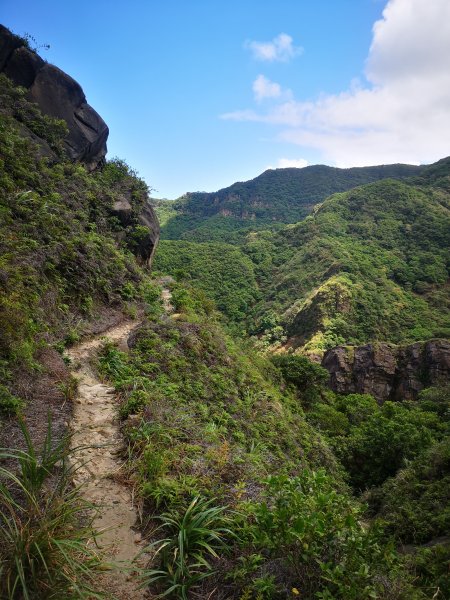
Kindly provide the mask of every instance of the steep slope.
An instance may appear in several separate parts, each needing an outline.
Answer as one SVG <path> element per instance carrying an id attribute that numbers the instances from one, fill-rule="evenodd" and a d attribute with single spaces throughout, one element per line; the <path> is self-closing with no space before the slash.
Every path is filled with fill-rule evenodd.
<path id="1" fill-rule="evenodd" d="M 58 372 L 64 371 L 64 365 L 55 366 L 59 359 L 53 350 L 74 339 L 94 321 L 96 329 L 106 325 L 112 319 L 118 319 L 127 301 L 135 296 L 145 277 L 142 268 L 148 265 L 158 240 L 159 224 L 148 202 L 147 186 L 122 161 L 113 161 L 91 173 L 84 164 L 73 160 L 67 154 L 64 140 L 67 133 L 66 123 L 42 113 L 37 105 L 27 100 L 27 90 L 15 86 L 5 75 L 0 75 L 0 290 L 0 326 L 2 333 L 0 344 L 0 357 L 2 373 L 1 401 L 3 412 L 14 411 L 14 396 L 29 395 L 30 382 L 20 384 L 21 377 L 34 377 L 37 357 L 44 353 Z"/>
<path id="2" fill-rule="evenodd" d="M 449 201 L 450 159 L 445 159 L 427 169 L 420 178 L 404 182 L 386 180 L 360 187 L 348 192 L 330 197 L 310 216 L 300 223 L 273 234 L 256 235 L 247 243 L 247 251 L 263 265 L 261 278 L 265 298 L 258 308 L 262 323 L 268 311 L 281 316 L 292 347 L 300 347 L 312 352 L 319 352 L 340 344 L 360 344 L 375 340 L 402 343 L 449 335 L 447 279 L 450 226 Z"/>
<path id="3" fill-rule="evenodd" d="M 162 233 L 163 239 L 186 239 L 198 241 L 206 241 L 238 239 L 240 230 L 252 230 L 284 223 L 295 223 L 311 213 L 313 207 L 335 192 L 342 192 L 361 185 L 390 177 L 400 179 L 420 174 L 423 168 L 410 165 L 395 164 L 370 167 L 342 169 L 319 165 L 302 168 L 286 168 L 266 171 L 254 179 L 246 182 L 238 182 L 215 193 L 188 193 L 174 203 L 159 201 L 155 204 L 156 209 L 166 214 L 166 221 Z"/>
<path id="4" fill-rule="evenodd" d="M 180 279 L 187 279 L 190 284 L 205 292 L 208 297 L 215 302 L 216 307 L 225 315 L 230 322 L 242 325 L 250 316 L 252 307 L 260 297 L 254 266 L 249 257 L 244 254 L 238 246 L 218 242 L 212 243 L 207 242 L 200 244 L 196 242 L 163 240 L 159 245 L 154 264 L 155 271 L 174 276 Z"/>
<path id="5" fill-rule="evenodd" d="M 0 597 L 5 598 L 99 598 L 102 588 L 119 590 L 122 598 L 142 597 L 144 592 L 133 594 L 138 582 L 128 582 L 129 574 L 122 571 L 117 577 L 103 574 L 106 564 L 97 543 L 119 542 L 117 558 L 132 558 L 139 547 L 134 542 L 137 534 L 130 529 L 136 519 L 131 490 L 123 485 L 105 485 L 105 481 L 122 463 L 110 454 L 89 494 L 83 494 L 75 485 L 89 473 L 92 466 L 76 464 L 69 454 L 69 425 L 80 376 L 80 396 L 86 405 L 76 414 L 74 446 L 97 444 L 93 429 L 92 395 L 87 392 L 90 382 L 86 356 L 75 351 L 72 356 L 83 364 L 68 367 L 69 357 L 62 352 L 84 335 L 100 334 L 106 330 L 124 333 L 135 325 L 122 322 L 152 309 L 155 287 L 149 282 L 149 268 L 159 235 L 159 223 L 148 201 L 148 188 L 122 160 L 105 161 L 107 126 L 88 104 L 78 83 L 57 68 L 49 65 L 6 29 L 0 30 L 0 106 L 0 448 Z M 121 449 L 120 431 L 112 425 L 116 414 L 116 400 L 107 395 L 108 389 L 100 384 L 97 392 L 105 420 L 106 442 L 115 441 L 114 451 Z M 90 523 L 94 500 L 101 504 L 112 488 L 121 493 L 120 505 L 110 492 L 110 505 L 101 517 Z M 118 526 L 120 531 L 98 537 L 94 528 Z M 97 456 L 107 457 L 109 452 L 97 449 Z"/>

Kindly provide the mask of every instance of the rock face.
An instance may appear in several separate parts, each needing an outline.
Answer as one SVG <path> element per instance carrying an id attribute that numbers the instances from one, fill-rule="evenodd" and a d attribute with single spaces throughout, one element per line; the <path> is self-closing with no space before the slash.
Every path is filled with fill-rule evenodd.
<path id="1" fill-rule="evenodd" d="M 58 119 L 63 119 L 67 124 L 69 132 L 63 142 L 70 160 L 83 162 L 90 171 L 104 164 L 107 150 L 106 143 L 109 131 L 107 125 L 95 110 L 87 103 L 83 90 L 75 80 L 55 66 L 47 63 L 35 52 L 28 48 L 25 41 L 0 24 L 0 71 L 12 80 L 14 84 L 22 86 L 28 90 L 27 99 L 37 104 L 41 111 L 45 114 Z M 142 190 L 137 193 L 132 186 L 124 185 L 120 196 L 115 202 L 111 212 L 119 219 L 123 229 L 117 233 L 117 237 L 125 241 L 141 263 L 150 266 L 159 238 L 160 229 L 157 217 L 149 202 L 147 192 Z M 36 152 L 38 157 L 47 157 L 53 160 L 58 159 L 45 140 L 40 138 L 24 125 L 21 132 L 36 143 Z"/>
<path id="2" fill-rule="evenodd" d="M 79 84 L 68 75 L 56 67 L 47 63 L 25 45 L 24 40 L 13 34 L 6 28 L 0 25 L 0 72 L 5 73 L 15 84 L 28 88 L 28 99 L 38 104 L 43 113 L 66 121 L 69 131 L 64 141 L 69 156 L 72 160 L 81 161 L 91 170 L 103 163 L 107 150 L 106 143 L 109 131 L 107 125 L 94 109 L 87 102 L 83 91 Z"/>
<path id="3" fill-rule="evenodd" d="M 370 344 L 358 347 L 339 346 L 328 351 L 322 361 L 322 366 L 327 369 L 330 375 L 329 385 L 333 391 L 344 394 L 355 393 L 365 393 L 373 395 L 379 402 L 387 400 L 415 399 L 424 387 L 435 385 L 449 381 L 450 371 L 450 340 L 433 340 L 425 343 L 420 342 L 403 347 L 385 343 Z"/>
<path id="4" fill-rule="evenodd" d="M 160 230 L 159 223 L 155 211 L 146 198 L 141 209 L 136 216 L 132 205 L 131 192 L 125 189 L 122 197 L 115 202 L 113 208 L 113 214 L 117 217 L 124 228 L 132 228 L 136 221 L 147 230 L 145 235 L 141 235 L 135 241 L 133 250 L 143 263 L 150 266 L 159 240 Z"/>

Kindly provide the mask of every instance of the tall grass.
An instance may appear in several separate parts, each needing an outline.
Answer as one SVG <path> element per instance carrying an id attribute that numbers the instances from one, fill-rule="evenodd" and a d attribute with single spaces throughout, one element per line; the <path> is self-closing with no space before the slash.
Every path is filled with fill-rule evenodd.
<path id="1" fill-rule="evenodd" d="M 23 422 L 21 426 L 25 441 L 25 450 L 0 449 L 0 459 L 7 466 L 0 466 L 0 597 L 4 600 L 62 600 L 103 598 L 102 594 L 95 590 L 94 577 L 101 566 L 101 558 L 96 550 L 95 533 L 92 527 L 93 507 L 81 498 L 80 490 L 71 483 L 73 473 L 76 468 L 68 463 L 69 447 L 67 438 L 57 442 L 53 441 L 50 419 L 44 443 L 38 453 Z"/>

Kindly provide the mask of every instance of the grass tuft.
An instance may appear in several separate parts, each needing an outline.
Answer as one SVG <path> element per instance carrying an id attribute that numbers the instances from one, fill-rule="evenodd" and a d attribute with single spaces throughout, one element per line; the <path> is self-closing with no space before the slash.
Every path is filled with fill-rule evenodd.
<path id="1" fill-rule="evenodd" d="M 71 481 L 76 467 L 69 464 L 68 439 L 54 442 L 50 419 L 46 436 L 40 452 L 35 449 L 25 423 L 21 423 L 26 449 L 0 449 L 0 458 L 7 465 L 0 468 L 0 597 L 6 600 L 42 600 L 97 599 L 105 597 L 95 589 L 94 575 L 101 569 L 102 561 L 95 544 L 96 535 L 92 525 L 93 506 L 82 499 L 79 488 L 72 485 Z"/>

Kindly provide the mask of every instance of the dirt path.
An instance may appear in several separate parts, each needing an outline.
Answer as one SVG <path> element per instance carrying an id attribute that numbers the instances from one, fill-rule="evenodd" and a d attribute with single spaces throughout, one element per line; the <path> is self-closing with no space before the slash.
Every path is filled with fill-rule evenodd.
<path id="1" fill-rule="evenodd" d="M 171 301 L 172 295 L 169 289 L 165 288 L 163 288 L 161 293 L 161 297 L 163 302 L 164 309 L 167 314 L 173 313 L 174 309 L 173 304 L 172 306 Z"/>
<path id="2" fill-rule="evenodd" d="M 105 549 L 107 560 L 119 566 L 130 562 L 142 548 L 141 536 L 133 529 L 138 517 L 129 488 L 121 484 L 119 478 L 114 476 L 120 474 L 123 464 L 118 454 L 123 445 L 117 418 L 117 406 L 113 389 L 100 381 L 89 364 L 89 360 L 101 345 L 105 337 L 115 342 L 125 350 L 129 333 L 138 323 L 127 321 L 92 339 L 71 348 L 67 353 L 74 363 L 72 373 L 79 381 L 78 394 L 74 404 L 72 423 L 73 438 L 72 447 L 85 446 L 89 447 L 76 453 L 81 462 L 85 463 L 77 472 L 76 484 L 83 483 L 83 495 L 89 501 L 101 506 L 99 514 L 94 523 L 96 528 L 103 531 L 98 539 L 101 547 Z M 146 597 L 144 591 L 137 591 L 131 574 L 114 569 L 102 576 L 100 584 L 110 594 L 107 598 L 122 600 L 141 600 Z"/>

